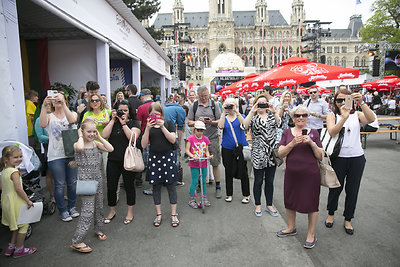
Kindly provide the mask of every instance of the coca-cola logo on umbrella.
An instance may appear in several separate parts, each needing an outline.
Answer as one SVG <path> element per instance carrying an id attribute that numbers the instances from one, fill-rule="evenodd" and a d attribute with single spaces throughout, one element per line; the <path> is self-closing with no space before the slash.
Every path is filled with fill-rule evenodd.
<path id="1" fill-rule="evenodd" d="M 291 68 L 290 71 L 296 74 L 301 75 L 315 75 L 319 74 L 328 73 L 328 72 L 325 68 L 321 67 L 318 67 L 318 65 L 314 63 L 310 63 L 308 64 L 296 65 Z"/>

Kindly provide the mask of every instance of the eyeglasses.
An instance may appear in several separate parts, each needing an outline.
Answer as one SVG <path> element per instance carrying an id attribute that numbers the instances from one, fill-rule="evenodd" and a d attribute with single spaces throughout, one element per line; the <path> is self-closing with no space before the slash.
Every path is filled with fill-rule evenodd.
<path id="1" fill-rule="evenodd" d="M 202 132 L 205 130 L 203 129 L 196 129 L 197 131 Z"/>
<path id="2" fill-rule="evenodd" d="M 343 98 L 337 98 L 335 101 L 338 103 L 343 103 L 345 99 Z"/>
<path id="3" fill-rule="evenodd" d="M 304 114 L 294 114 L 294 117 L 297 118 L 304 117 L 302 118 L 307 118 L 308 116 L 308 114 L 306 113 Z"/>
<path id="4" fill-rule="evenodd" d="M 317 94 L 319 92 L 317 91 L 310 91 L 309 94 Z"/>
<path id="5" fill-rule="evenodd" d="M 100 99 L 91 99 L 90 101 L 91 103 L 95 103 L 100 102 Z"/>

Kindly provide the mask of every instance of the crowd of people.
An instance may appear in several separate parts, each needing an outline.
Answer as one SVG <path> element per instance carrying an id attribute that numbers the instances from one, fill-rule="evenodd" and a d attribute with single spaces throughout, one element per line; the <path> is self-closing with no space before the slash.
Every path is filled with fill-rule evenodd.
<path id="1" fill-rule="evenodd" d="M 126 196 L 127 210 L 123 222 L 126 226 L 133 221 L 137 187 L 142 187 L 142 173 L 124 170 L 124 155 L 131 139 L 142 152 L 145 165 L 145 180 L 150 186 L 143 192 L 152 195 L 155 207 L 155 217 L 152 223 L 156 228 L 161 225 L 163 217 L 161 210 L 161 192 L 164 185 L 168 193 L 171 210 L 171 227 L 179 227 L 176 186 L 184 184 L 180 165 L 187 161 L 190 168 L 191 181 L 187 201 L 190 207 L 211 206 L 209 190 L 203 185 L 201 201 L 195 196 L 199 183 L 215 184 L 215 199 L 222 198 L 221 182 L 225 181 L 225 202 L 233 202 L 233 178 L 241 180 L 242 204 L 250 203 L 250 189 L 249 172 L 243 150 L 248 147 L 251 139 L 251 154 L 250 159 L 254 174 L 253 193 L 255 204 L 254 215 L 260 218 L 263 214 L 261 195 L 263 184 L 266 205 L 264 211 L 275 218 L 280 214 L 274 206 L 274 178 L 278 165 L 276 157 L 284 158 L 284 203 L 288 220 L 288 227 L 277 232 L 278 238 L 296 235 L 296 212 L 308 214 L 308 231 L 304 247 L 313 248 L 317 241 L 315 230 L 319 213 L 320 181 L 318 162 L 324 155 L 319 135 L 325 123 L 331 136 L 337 135 L 341 129 L 345 128 L 343 141 L 339 156 L 331 159 L 341 187 L 329 190 L 325 227 L 332 228 L 340 194 L 345 188 L 344 230 L 351 236 L 354 232 L 351 220 L 354 216 L 365 160 L 359 137 L 361 124 L 371 124 L 376 117 L 370 107 L 376 110 L 380 108 L 375 100 L 356 92 L 351 93 L 344 85 L 331 97 L 321 96 L 317 88 L 311 88 L 307 100 L 294 92 L 284 91 L 280 97 L 274 96 L 275 90 L 267 85 L 259 95 L 249 94 L 241 98 L 238 91 L 233 97 L 224 100 L 211 96 L 207 87 L 201 86 L 197 89 L 168 98 L 165 107 L 154 101 L 151 89 L 142 89 L 139 95 L 135 85 L 127 85 L 123 91 L 117 93 L 111 107 L 107 105 L 106 98 L 98 93 L 100 87 L 96 81 L 89 81 L 73 108 L 69 106 L 66 96 L 62 93 L 46 97 L 38 107 L 38 115 L 36 119 L 34 106 L 28 109 L 27 117 L 35 131 L 41 146 L 45 148 L 42 159 L 47 186 L 51 197 L 56 203 L 60 219 L 67 222 L 79 217 L 75 233 L 71 242 L 71 248 L 84 254 L 93 251 L 84 241 L 93 220 L 95 234 L 99 240 L 107 240 L 103 224 L 110 224 L 117 215 L 116 208 L 119 198 L 119 188 L 123 186 Z M 3 213 L 2 223 L 10 227 L 12 237 L 5 255 L 18 257 L 36 252 L 36 248 L 24 248 L 23 239 L 27 226 L 16 224 L 21 205 L 27 203 L 29 207 L 33 205 L 21 188 L 21 177 L 16 167 L 21 162 L 22 152 L 14 146 L 3 149 L 0 166 L 3 171 L 1 176 Z M 76 207 L 76 180 L 94 180 L 99 182 L 95 195 L 81 196 L 81 209 L 79 213 Z M 69 141 L 63 133 L 69 130 L 78 130 L 78 140 L 70 144 L 75 152 L 67 155 L 65 148 Z M 107 200 L 109 209 L 107 216 L 103 216 L 103 180 L 107 187 Z M 347 109 L 344 104 L 345 95 L 351 95 L 354 102 L 352 109 Z M 28 102 L 37 101 L 37 95 L 30 93 Z M 225 178 L 221 179 L 220 164 L 223 163 Z M 388 104 L 393 113 L 398 108 Z"/>

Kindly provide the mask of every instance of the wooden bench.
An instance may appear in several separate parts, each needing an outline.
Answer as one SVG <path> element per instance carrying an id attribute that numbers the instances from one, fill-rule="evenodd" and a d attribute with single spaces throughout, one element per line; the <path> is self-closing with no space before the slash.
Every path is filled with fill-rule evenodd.
<path id="1" fill-rule="evenodd" d="M 375 132 L 360 132 L 362 145 L 363 149 L 366 149 L 367 141 L 367 135 L 372 134 L 376 134 L 389 133 L 390 135 L 390 140 L 397 140 L 397 133 L 400 133 L 400 130 L 398 129 L 394 130 L 379 130 Z"/>

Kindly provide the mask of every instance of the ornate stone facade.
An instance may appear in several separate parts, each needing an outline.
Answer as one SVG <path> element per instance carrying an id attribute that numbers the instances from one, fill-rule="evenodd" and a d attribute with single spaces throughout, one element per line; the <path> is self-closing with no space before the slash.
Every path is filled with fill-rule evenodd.
<path id="1" fill-rule="evenodd" d="M 209 0 L 209 12 L 183 12 L 184 8 L 181 0 L 175 0 L 173 7 L 173 13 L 158 14 L 154 24 L 155 28 L 163 28 L 165 32 L 162 48 L 168 48 L 177 43 L 178 37 L 175 30 L 179 26 L 181 36 L 188 35 L 193 42 L 192 44 L 180 44 L 181 47 L 196 47 L 196 52 L 190 61 L 187 72 L 191 77 L 190 81 L 199 84 L 203 84 L 203 68 L 211 66 L 213 59 L 221 52 L 233 52 L 242 58 L 246 67 L 251 66 L 256 67 L 258 74 L 266 71 L 281 61 L 291 56 L 297 56 L 299 51 L 299 27 L 302 33 L 306 30 L 306 26 L 303 22 L 306 18 L 303 0 L 293 0 L 290 24 L 285 20 L 279 10 L 268 10 L 266 0 L 257 0 L 254 11 L 232 11 L 232 0 Z M 319 55 L 326 55 L 326 64 L 358 68 L 367 68 L 367 57 L 365 53 L 359 54 L 356 48 L 360 41 L 359 30 L 362 26 L 361 16 L 352 16 L 348 29 L 332 29 L 332 36 L 322 38 L 321 43 L 325 51 Z M 303 54 L 302 56 L 312 58 L 312 54 Z"/>

